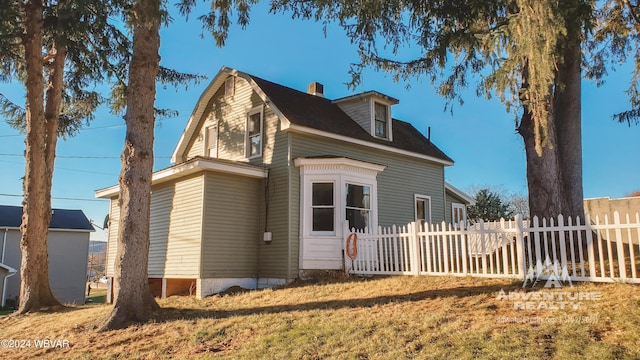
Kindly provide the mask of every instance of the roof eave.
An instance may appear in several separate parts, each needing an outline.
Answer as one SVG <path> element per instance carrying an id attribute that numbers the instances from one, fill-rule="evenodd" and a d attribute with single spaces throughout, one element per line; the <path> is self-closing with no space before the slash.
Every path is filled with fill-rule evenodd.
<path id="1" fill-rule="evenodd" d="M 255 178 L 267 178 L 267 170 L 257 168 L 249 165 L 234 163 L 227 163 L 213 160 L 209 160 L 200 158 L 196 158 L 187 162 L 165 169 L 156 172 L 152 174 L 152 185 L 156 185 L 202 171 L 207 171 L 207 170 L 233 174 Z M 111 198 L 117 196 L 121 190 L 118 184 L 113 186 L 95 191 L 95 197 L 100 198 Z"/>
<path id="2" fill-rule="evenodd" d="M 196 105 L 192 113 L 173 153 L 170 160 L 173 165 L 184 160 L 184 153 L 188 145 L 188 141 L 193 134 L 203 114 L 208 102 L 220 86 L 221 79 L 234 73 L 233 69 L 223 66 L 218 73 L 203 92 L 196 103 Z"/>
<path id="3" fill-rule="evenodd" d="M 467 201 L 468 204 L 472 206 L 476 204 L 476 201 L 471 197 L 462 191 L 458 189 L 449 183 L 445 181 L 445 189 L 448 190 L 465 201 Z"/>
<path id="4" fill-rule="evenodd" d="M 337 103 L 356 100 L 361 98 L 372 97 L 377 97 L 385 100 L 391 104 L 394 105 L 399 103 L 399 100 L 390 96 L 384 94 L 377 91 L 369 90 L 371 91 L 364 91 L 366 92 L 351 95 L 333 100 L 332 101 L 333 103 Z"/>
<path id="5" fill-rule="evenodd" d="M 295 124 L 291 124 L 285 128 L 283 125 L 283 130 L 287 130 L 295 132 L 320 136 L 334 139 L 383 150 L 398 154 L 422 159 L 434 162 L 446 166 L 452 166 L 455 162 L 445 160 L 428 155 L 401 149 L 390 146 L 368 141 L 357 139 L 350 137 L 329 132 Z"/>

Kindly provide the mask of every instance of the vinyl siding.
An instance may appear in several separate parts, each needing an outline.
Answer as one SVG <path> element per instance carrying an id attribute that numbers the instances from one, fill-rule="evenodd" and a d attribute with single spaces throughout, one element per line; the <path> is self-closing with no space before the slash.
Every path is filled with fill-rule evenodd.
<path id="1" fill-rule="evenodd" d="M 152 187 L 150 225 L 150 241 L 148 274 L 150 278 L 170 277 L 168 278 L 195 277 L 199 276 L 202 201 L 203 175 L 200 174 L 173 182 Z M 118 198 L 112 198 L 111 202 L 107 254 L 107 276 L 114 276 L 114 266 L 116 257 L 119 215 Z"/>
<path id="2" fill-rule="evenodd" d="M 289 178 L 288 155 L 288 135 L 284 132 L 276 132 L 277 126 L 267 126 L 268 134 L 268 149 L 267 154 L 273 154 L 265 157 L 265 161 L 269 160 L 269 208 L 267 230 L 273 232 L 273 241 L 267 245 L 260 241 L 260 277 L 275 278 L 292 278 L 297 276 L 298 257 L 296 249 L 299 243 L 297 236 L 293 238 L 289 230 L 289 197 L 298 199 L 295 194 L 290 192 L 288 186 Z M 290 245 L 293 249 L 289 258 L 289 249 Z M 277 121 L 269 122 L 275 125 Z M 260 212 L 264 217 L 264 211 Z"/>
<path id="3" fill-rule="evenodd" d="M 202 229 L 201 225 L 203 208 L 202 197 L 204 175 L 202 173 L 164 185 L 152 188 L 151 207 L 149 266 L 149 277 L 186 278 L 197 278 L 200 273 L 200 257 Z"/>
<path id="4" fill-rule="evenodd" d="M 259 228 L 263 180 L 256 179 L 233 175 L 208 172 L 205 176 L 205 197 L 202 254 L 202 278 L 221 277 L 226 278 L 233 277 L 257 277 L 258 244 L 262 236 Z"/>
<path id="5" fill-rule="evenodd" d="M 378 222 L 379 226 L 403 225 L 415 220 L 414 194 L 426 195 L 431 197 L 431 214 L 433 222 L 442 222 L 445 218 L 444 179 L 444 170 L 442 165 L 423 160 L 413 158 L 351 144 L 347 144 L 329 139 L 300 134 L 293 134 L 293 158 L 335 155 L 388 166 L 377 176 L 378 194 Z M 291 192 L 300 192 L 300 182 L 299 169 L 292 178 Z M 299 221 L 299 195 L 291 203 L 292 216 Z M 297 228 L 296 234 L 300 232 Z"/>
<path id="6" fill-rule="evenodd" d="M 49 261 L 49 279 L 52 292 L 56 299 L 64 304 L 83 304 L 85 299 L 89 236 L 89 232 L 61 231 L 55 230 L 49 232 L 47 237 Z M 14 299 L 19 296 L 21 277 L 20 273 L 21 253 L 19 242 L 21 237 L 19 230 L 9 230 L 7 237 L 5 264 L 17 270 L 16 274 L 7 279 L 7 290 L 6 299 Z"/>
<path id="7" fill-rule="evenodd" d="M 16 274 L 6 280 L 7 282 L 7 292 L 5 296 L 6 299 L 14 299 L 19 296 L 20 288 L 20 273 L 21 255 L 20 244 L 21 234 L 19 230 L 10 229 L 7 233 L 6 244 L 6 251 L 4 264 L 12 268 L 18 270 Z M 4 229 L 3 232 L 0 236 L 4 236 Z"/>
<path id="8" fill-rule="evenodd" d="M 110 222 L 108 232 L 108 240 L 106 262 L 106 275 L 110 277 L 114 277 L 114 271 L 115 261 L 117 250 L 117 242 L 119 222 L 120 214 L 118 202 L 118 198 L 111 198 L 110 204 L 109 219 Z"/>
<path id="9" fill-rule="evenodd" d="M 249 82 L 236 76 L 234 96 L 224 97 L 224 87 L 220 88 L 208 103 L 200 124 L 189 143 L 186 152 L 188 159 L 198 156 L 205 156 L 206 129 L 218 121 L 218 158 L 239 161 L 248 161 L 253 164 L 262 164 L 262 157 L 254 158 L 249 161 L 245 155 L 245 135 L 247 115 L 250 110 L 257 106 L 264 105 L 263 101 L 253 89 Z M 273 116 L 265 105 L 263 117 L 263 122 L 267 123 L 267 117 Z M 264 136 L 265 132 L 263 130 L 263 158 L 266 152 Z"/>
<path id="10" fill-rule="evenodd" d="M 371 99 L 368 97 L 349 101 L 339 102 L 337 104 L 343 111 L 353 119 L 362 127 L 368 132 L 371 133 Z"/>
<path id="11" fill-rule="evenodd" d="M 0 268 L 0 304 L 1 306 L 1 302 L 4 288 L 4 281 L 7 274 L 8 276 L 8 271 L 3 268 Z"/>
<path id="12" fill-rule="evenodd" d="M 86 289 L 86 272 L 88 259 L 89 241 L 89 233 L 50 231 L 48 235 L 49 277 L 52 291 L 57 300 L 64 304 L 75 304 L 79 305 L 84 304 Z"/>
<path id="13" fill-rule="evenodd" d="M 248 81 L 236 77 L 234 97 L 224 97 L 224 89 L 218 90 L 210 102 L 203 116 L 203 121 L 187 149 L 188 158 L 204 155 L 206 138 L 205 134 L 206 128 L 210 126 L 218 119 L 218 158 L 230 160 L 248 162 L 253 165 L 263 166 L 269 169 L 269 209 L 267 231 L 272 232 L 273 240 L 267 246 L 261 239 L 265 227 L 264 184 L 259 186 L 259 203 L 252 205 L 259 211 L 257 230 L 253 236 L 257 239 L 256 252 L 259 248 L 260 258 L 257 262 L 257 253 L 253 258 L 254 263 L 259 262 L 259 267 L 252 270 L 252 276 L 256 276 L 274 278 L 285 278 L 290 274 L 297 274 L 298 259 L 297 254 L 298 238 L 290 240 L 288 206 L 289 200 L 288 183 L 289 179 L 287 134 L 279 130 L 281 121 L 268 105 L 264 105 L 263 101 L 253 90 Z M 263 141 L 262 156 L 248 160 L 245 156 L 245 134 L 247 114 L 252 108 L 263 105 Z M 247 219 L 246 214 L 242 214 L 240 218 L 233 219 L 232 223 L 237 224 L 240 219 Z M 206 256 L 212 256 L 213 249 L 205 249 Z M 294 256 L 288 257 L 290 244 L 293 248 Z M 215 269 L 211 268 L 205 272 L 211 275 Z M 235 274 L 242 273 L 236 268 Z M 232 189 L 238 184 L 230 184 Z M 237 229 L 233 229 L 231 233 L 235 233 Z M 208 194 L 206 199 L 212 199 Z M 210 264 L 207 259 L 204 264 Z M 207 200 L 208 205 L 211 200 Z"/>

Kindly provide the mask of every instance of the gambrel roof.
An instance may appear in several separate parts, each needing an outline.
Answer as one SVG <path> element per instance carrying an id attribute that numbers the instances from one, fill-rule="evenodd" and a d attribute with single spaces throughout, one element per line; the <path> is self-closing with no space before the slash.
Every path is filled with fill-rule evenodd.
<path id="1" fill-rule="evenodd" d="M 309 94 L 245 73 L 225 67 L 223 67 L 201 96 L 179 141 L 171 160 L 174 163 L 185 161 L 185 153 L 189 140 L 195 133 L 208 103 L 219 87 L 223 85 L 226 78 L 230 75 L 238 76 L 248 81 L 256 92 L 262 99 L 280 118 L 283 124 L 283 129 L 329 137 L 366 146 L 370 146 L 410 156 L 415 156 L 446 165 L 453 165 L 453 160 L 443 152 L 409 123 L 395 119 L 392 121 L 393 141 L 375 138 L 359 125 L 340 108 L 335 102 L 326 98 Z"/>

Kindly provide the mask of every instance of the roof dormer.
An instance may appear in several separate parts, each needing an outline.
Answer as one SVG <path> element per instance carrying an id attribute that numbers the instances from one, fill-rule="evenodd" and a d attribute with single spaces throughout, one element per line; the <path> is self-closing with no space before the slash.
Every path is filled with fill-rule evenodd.
<path id="1" fill-rule="evenodd" d="M 372 136 L 376 138 L 392 141 L 392 125 L 391 106 L 400 103 L 397 99 L 391 97 L 375 91 L 368 91 L 362 93 L 334 100 L 333 102 L 337 105 Z"/>

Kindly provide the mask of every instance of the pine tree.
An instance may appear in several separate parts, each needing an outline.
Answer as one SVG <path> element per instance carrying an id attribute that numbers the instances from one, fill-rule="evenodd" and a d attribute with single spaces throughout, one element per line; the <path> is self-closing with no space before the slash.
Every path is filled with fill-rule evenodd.
<path id="1" fill-rule="evenodd" d="M 0 93 L 0 109 L 11 125 L 25 132 L 26 138 L 23 214 L 20 245 L 22 254 L 21 269 L 21 290 L 18 314 L 61 306 L 50 290 L 48 271 L 47 236 L 51 215 L 51 190 L 57 141 L 59 137 L 71 136 L 82 126 L 83 120 L 89 119 L 101 100 L 100 94 L 85 90 L 88 84 L 102 81 L 118 72 L 118 64 L 128 59 L 128 40 L 108 20 L 117 10 L 110 4 L 92 0 L 78 1 L 55 1 L 30 0 L 26 1 L 1 1 L 0 7 L 0 81 L 11 81 L 15 78 L 26 85 L 26 107 L 21 107 Z"/>
<path id="2" fill-rule="evenodd" d="M 440 1 L 400 0 L 379 1 L 365 0 L 310 1 L 306 0 L 277 0 L 272 3 L 272 11 L 290 12 L 295 17 L 313 19 L 328 24 L 334 21 L 344 28 L 348 36 L 358 47 L 360 62 L 352 65 L 353 86 L 358 84 L 365 66 L 392 73 L 397 81 L 425 75 L 440 94 L 452 105 L 455 100 L 462 102 L 461 91 L 475 80 L 477 96 L 497 97 L 514 116 L 517 130 L 524 140 L 527 162 L 527 174 L 531 215 L 547 217 L 563 214 L 567 216 L 583 215 L 581 127 L 581 78 L 586 77 L 601 82 L 609 65 L 623 62 L 631 55 L 638 61 L 639 7 L 626 0 L 610 0 L 599 2 L 580 0 L 554 1 L 547 0 L 481 1 L 452 0 Z M 640 67 L 636 67 L 629 91 L 632 109 L 615 117 L 622 122 L 637 122 L 640 112 L 640 92 L 638 86 Z M 423 56 L 403 60 L 402 48 L 406 45 L 420 48 Z"/>
<path id="3" fill-rule="evenodd" d="M 151 188 L 153 160 L 155 82 L 157 77 L 175 84 L 180 84 L 191 79 L 176 73 L 159 67 L 160 26 L 168 20 L 164 2 L 160 0 L 135 0 L 128 20 L 133 30 L 133 55 L 128 74 L 129 82 L 126 87 L 122 86 L 118 93 L 126 93 L 126 110 L 125 119 L 127 127 L 124 149 L 122 155 L 122 168 L 119 181 L 120 191 L 119 203 L 120 207 L 120 217 L 115 267 L 114 304 L 112 310 L 101 326 L 101 330 L 118 329 L 126 326 L 133 322 L 143 322 L 149 320 L 159 308 L 149 289 L 147 266 L 148 262 Z M 232 10 L 238 11 L 238 23 L 245 27 L 249 19 L 248 14 L 252 1 L 213 1 L 211 13 L 199 17 L 204 27 L 212 32 L 218 46 L 224 45 L 230 23 L 229 15 Z M 195 5 L 195 0 L 183 0 L 178 6 L 182 15 L 190 15 Z"/>

